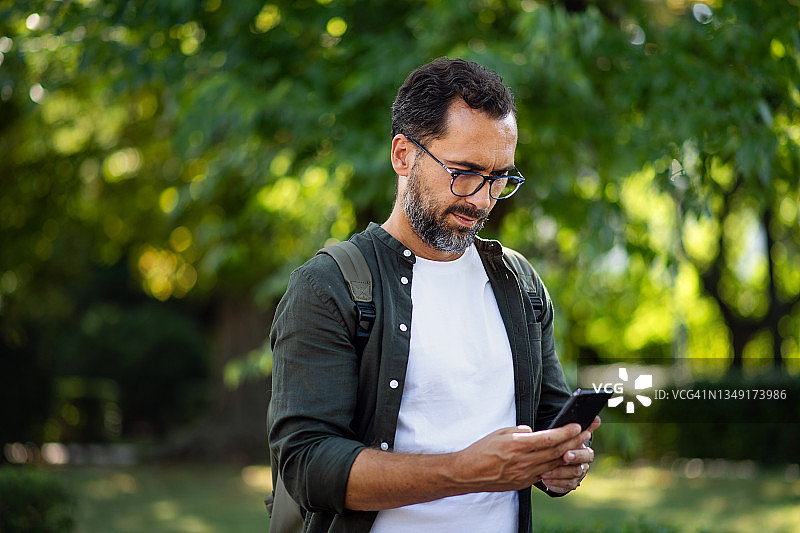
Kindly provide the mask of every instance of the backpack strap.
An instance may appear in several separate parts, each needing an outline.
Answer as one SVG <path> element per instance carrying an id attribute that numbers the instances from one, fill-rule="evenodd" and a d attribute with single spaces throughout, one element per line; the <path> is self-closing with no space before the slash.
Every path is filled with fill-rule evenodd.
<path id="1" fill-rule="evenodd" d="M 503 256 L 507 264 L 516 275 L 520 285 L 527 295 L 533 307 L 537 321 L 540 321 L 544 310 L 544 302 L 541 296 L 537 292 L 535 280 L 538 276 L 533 268 L 527 260 L 520 253 L 508 248 L 503 247 Z"/>
<path id="2" fill-rule="evenodd" d="M 376 309 L 373 299 L 373 287 L 371 271 L 360 249 L 351 241 L 343 241 L 328 246 L 318 251 L 316 255 L 325 254 L 333 258 L 341 272 L 357 309 L 357 318 L 356 335 L 354 342 L 358 356 L 362 355 L 376 318 Z M 271 519 L 269 529 L 270 533 L 298 533 L 303 531 L 306 510 L 301 507 L 290 497 L 276 468 L 277 461 L 270 451 L 272 470 L 273 492 L 264 500 Z M 271 401 L 267 415 L 268 428 L 272 426 Z"/>
<path id="3" fill-rule="evenodd" d="M 344 278 L 357 309 L 357 323 L 355 345 L 359 356 L 362 354 L 370 335 L 376 316 L 376 309 L 372 295 L 372 277 L 370 269 L 360 249 L 350 241 L 343 241 L 325 247 L 317 252 L 317 254 L 326 254 L 333 258 L 337 264 Z"/>

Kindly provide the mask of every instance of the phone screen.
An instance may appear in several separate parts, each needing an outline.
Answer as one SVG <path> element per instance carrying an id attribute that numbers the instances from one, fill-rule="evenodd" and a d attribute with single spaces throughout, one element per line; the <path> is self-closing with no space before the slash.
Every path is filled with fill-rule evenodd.
<path id="1" fill-rule="evenodd" d="M 591 424 L 595 417 L 605 405 L 613 393 L 602 390 L 598 392 L 591 390 L 583 390 L 579 388 L 574 392 L 553 421 L 548 428 L 549 429 L 563 426 L 570 423 L 579 423 L 583 431 L 587 429 Z"/>

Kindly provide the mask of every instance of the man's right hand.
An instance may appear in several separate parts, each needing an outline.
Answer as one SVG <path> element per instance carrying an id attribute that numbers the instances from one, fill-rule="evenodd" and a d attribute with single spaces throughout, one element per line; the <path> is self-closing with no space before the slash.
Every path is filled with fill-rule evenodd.
<path id="1" fill-rule="evenodd" d="M 581 432 L 579 424 L 570 424 L 560 428 L 534 432 L 527 425 L 501 429 L 491 433 L 459 452 L 440 454 L 408 454 L 364 448 L 355 459 L 350 471 L 345 498 L 345 507 L 355 510 L 380 510 L 423 502 L 466 493 L 514 490 L 527 488 L 542 479 L 542 474 L 553 471 L 566 464 L 564 456 L 568 451 L 577 449 L 590 439 L 592 430 L 599 425 L 599 418 L 587 431 Z"/>
<path id="2" fill-rule="evenodd" d="M 458 477 L 457 481 L 465 484 L 471 488 L 469 492 L 520 490 L 530 486 L 542 479 L 542 474 L 564 465 L 563 456 L 567 451 L 580 448 L 582 444 L 590 439 L 594 425 L 582 433 L 579 424 L 569 424 L 563 427 L 535 432 L 528 426 L 519 426 L 501 429 L 491 433 L 457 454 L 455 465 L 455 473 Z"/>

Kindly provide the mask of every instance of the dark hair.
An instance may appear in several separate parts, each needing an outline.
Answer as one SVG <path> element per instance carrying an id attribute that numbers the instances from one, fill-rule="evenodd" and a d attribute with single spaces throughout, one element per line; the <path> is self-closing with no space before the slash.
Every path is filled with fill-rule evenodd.
<path id="1" fill-rule="evenodd" d="M 458 97 L 473 109 L 480 109 L 492 118 L 501 119 L 512 112 L 516 118 L 516 109 L 513 96 L 509 88 L 504 85 L 501 76 L 494 71 L 473 62 L 460 59 L 450 59 L 442 57 L 420 67 L 410 73 L 401 87 L 392 106 L 392 137 L 400 133 L 404 134 L 424 143 L 426 140 L 443 136 L 446 132 L 446 114 L 453 99 Z"/>

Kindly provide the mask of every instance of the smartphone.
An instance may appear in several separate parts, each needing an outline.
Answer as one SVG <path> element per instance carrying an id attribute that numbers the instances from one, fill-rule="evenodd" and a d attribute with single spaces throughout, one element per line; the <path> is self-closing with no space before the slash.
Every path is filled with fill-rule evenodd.
<path id="1" fill-rule="evenodd" d="M 548 428 L 549 429 L 560 427 L 570 423 L 579 423 L 582 429 L 585 430 L 590 426 L 596 416 L 604 406 L 613 393 L 602 390 L 598 392 L 591 390 L 583 390 L 578 387 L 572 394 Z"/>

